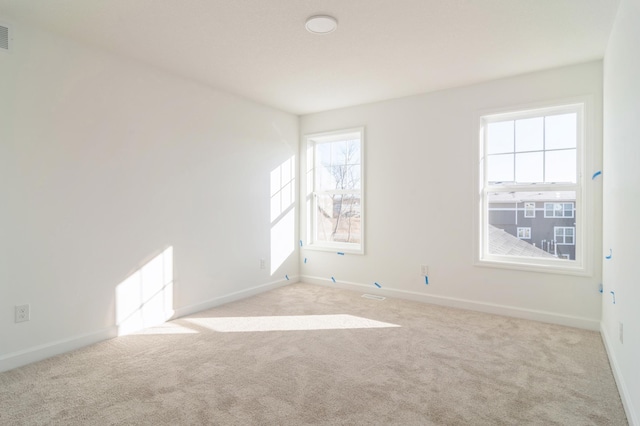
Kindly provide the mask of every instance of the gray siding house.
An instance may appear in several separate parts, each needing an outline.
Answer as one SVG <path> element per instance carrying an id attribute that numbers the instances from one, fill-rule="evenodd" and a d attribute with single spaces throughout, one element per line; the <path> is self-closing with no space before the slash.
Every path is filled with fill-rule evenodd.
<path id="1" fill-rule="evenodd" d="M 532 245 L 555 257 L 562 259 L 575 260 L 576 235 L 575 212 L 575 195 L 558 192 L 554 198 L 540 199 L 530 196 L 531 199 L 516 199 L 508 194 L 502 194 L 498 197 L 492 197 L 488 207 L 488 214 L 489 224 L 510 234 L 522 241 Z M 549 193 L 539 194 L 548 197 Z"/>

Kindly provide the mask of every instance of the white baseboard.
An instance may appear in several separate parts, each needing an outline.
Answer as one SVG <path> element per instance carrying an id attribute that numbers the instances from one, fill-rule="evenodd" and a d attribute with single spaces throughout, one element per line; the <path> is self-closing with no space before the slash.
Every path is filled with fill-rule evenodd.
<path id="1" fill-rule="evenodd" d="M 628 422 L 630 426 L 640 426 L 640 424 L 637 414 L 636 416 L 637 411 L 640 407 L 634 407 L 624 380 L 624 378 L 620 371 L 618 363 L 614 355 L 613 349 L 610 344 L 611 340 L 603 324 L 601 324 L 600 330 L 602 338 L 608 357 L 622 402 L 627 418 Z"/>
<path id="2" fill-rule="evenodd" d="M 113 326 L 99 331 L 87 333 L 65 339 L 47 343 L 19 351 L 0 356 L 0 372 L 6 371 L 61 354 L 85 347 L 117 336 L 117 327 Z"/>
<path id="3" fill-rule="evenodd" d="M 344 288 L 356 291 L 365 291 L 373 294 L 439 305 L 520 318 L 596 331 L 600 330 L 600 324 L 598 320 L 549 312 L 488 303 L 456 298 L 426 294 L 403 290 L 376 287 L 359 283 L 339 281 L 335 283 L 331 279 L 301 275 L 300 282 L 323 285 L 338 288 Z"/>
<path id="4" fill-rule="evenodd" d="M 176 309 L 172 319 L 174 319 L 199 312 L 208 309 L 228 303 L 250 297 L 258 294 L 294 283 L 299 282 L 299 276 L 291 276 L 289 280 L 279 280 L 263 284 L 247 289 L 242 290 L 226 295 L 217 297 L 206 301 Z"/>
<path id="5" fill-rule="evenodd" d="M 0 372 L 6 371 L 87 346 L 118 336 L 118 328 L 114 326 L 98 331 L 84 334 L 40 345 L 0 356 Z M 173 318 L 184 316 L 227 303 L 245 298 L 299 281 L 299 277 L 293 276 L 288 280 L 281 280 L 267 283 L 212 299 L 196 304 L 176 309 Z"/>

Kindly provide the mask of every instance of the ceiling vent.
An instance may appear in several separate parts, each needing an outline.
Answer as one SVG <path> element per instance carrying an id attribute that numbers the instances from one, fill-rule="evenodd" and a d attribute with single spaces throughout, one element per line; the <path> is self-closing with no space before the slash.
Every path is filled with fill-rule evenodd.
<path id="1" fill-rule="evenodd" d="M 5 52 L 9 51 L 10 45 L 10 30 L 8 26 L 4 24 L 0 23 L 0 51 L 4 51 Z"/>

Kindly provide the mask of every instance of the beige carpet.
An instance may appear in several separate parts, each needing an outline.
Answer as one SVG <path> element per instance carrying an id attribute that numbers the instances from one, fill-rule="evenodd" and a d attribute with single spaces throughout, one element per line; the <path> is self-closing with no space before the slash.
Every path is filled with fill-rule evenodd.
<path id="1" fill-rule="evenodd" d="M 381 301 L 363 299 L 359 293 L 303 284 L 296 284 L 181 319 L 141 334 L 117 338 L 91 347 L 0 374 L 0 425 L 104 425 L 113 424 L 184 425 L 207 424 L 231 425 L 372 424 L 425 425 L 627 425 L 626 419 L 599 333 L 559 326 L 392 299 Z"/>

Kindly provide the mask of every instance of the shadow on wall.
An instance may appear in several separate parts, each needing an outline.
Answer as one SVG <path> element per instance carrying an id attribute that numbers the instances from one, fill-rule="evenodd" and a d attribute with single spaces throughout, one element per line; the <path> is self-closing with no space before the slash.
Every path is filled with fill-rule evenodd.
<path id="1" fill-rule="evenodd" d="M 295 202 L 296 198 L 295 181 L 295 156 L 292 156 L 273 170 L 270 175 L 271 215 L 270 256 L 270 274 L 273 276 L 280 267 L 295 250 Z"/>
<path id="2" fill-rule="evenodd" d="M 144 328 L 156 326 L 165 322 L 174 314 L 173 305 L 173 247 L 171 246 L 152 259 L 118 285 L 115 290 L 116 302 L 116 323 L 119 336 L 132 333 Z"/>

